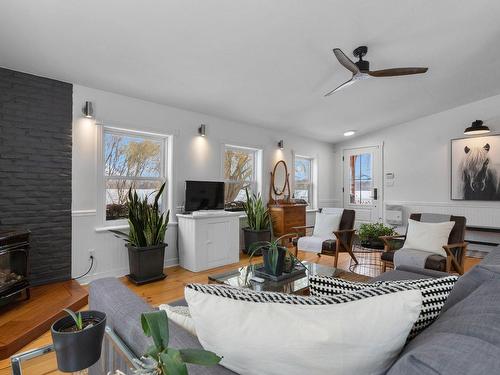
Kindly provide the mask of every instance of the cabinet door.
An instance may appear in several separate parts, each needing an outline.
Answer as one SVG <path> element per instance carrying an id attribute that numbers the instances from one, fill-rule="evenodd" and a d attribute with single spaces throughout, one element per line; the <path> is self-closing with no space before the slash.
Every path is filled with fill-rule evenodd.
<path id="1" fill-rule="evenodd" d="M 207 265 L 210 268 L 239 261 L 239 221 L 236 217 L 230 219 L 212 220 L 206 223 L 206 245 L 205 249 L 206 253 Z"/>

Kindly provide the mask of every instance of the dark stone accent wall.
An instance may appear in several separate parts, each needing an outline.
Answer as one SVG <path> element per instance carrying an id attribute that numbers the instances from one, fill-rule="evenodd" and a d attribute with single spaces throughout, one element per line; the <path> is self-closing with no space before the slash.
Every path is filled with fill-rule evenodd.
<path id="1" fill-rule="evenodd" d="M 37 285 L 71 278 L 71 201 L 72 143 L 72 84 L 0 68 L 0 228 L 22 227 L 30 230 L 32 243 L 30 264 L 32 285 Z"/>

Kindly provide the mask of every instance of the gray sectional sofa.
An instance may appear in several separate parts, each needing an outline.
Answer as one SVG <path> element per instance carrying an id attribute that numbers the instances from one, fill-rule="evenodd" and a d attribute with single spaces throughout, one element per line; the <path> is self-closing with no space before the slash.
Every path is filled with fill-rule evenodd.
<path id="1" fill-rule="evenodd" d="M 454 287 L 440 316 L 435 322 L 406 346 L 387 374 L 392 375 L 442 374 L 443 375 L 500 374 L 500 253 L 490 253 L 483 261 L 461 277 Z M 140 325 L 140 313 L 153 309 L 117 279 L 113 278 L 105 278 L 90 283 L 90 309 L 104 311 L 107 315 L 108 323 L 136 354 L 142 354 L 150 343 L 144 336 Z M 388 272 L 373 280 L 390 280 L 417 279 L 447 275 L 436 271 L 406 268 Z M 171 346 L 182 348 L 202 348 L 196 338 L 186 331 L 173 323 L 169 323 L 171 342 Z M 194 366 L 189 369 L 191 375 L 235 374 L 222 366 L 207 368 L 199 366 Z M 185 303 L 179 300 L 178 304 Z"/>

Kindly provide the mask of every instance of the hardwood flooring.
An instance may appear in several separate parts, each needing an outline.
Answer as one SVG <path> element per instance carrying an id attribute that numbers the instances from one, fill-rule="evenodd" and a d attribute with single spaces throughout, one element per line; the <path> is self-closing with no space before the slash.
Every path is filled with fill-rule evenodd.
<path id="1" fill-rule="evenodd" d="M 248 262 L 248 256 L 242 255 L 239 263 L 217 268 L 207 271 L 195 273 L 185 270 L 178 266 L 165 269 L 168 277 L 164 280 L 141 286 L 134 285 L 125 278 L 121 279 L 128 287 L 150 304 L 156 306 L 162 303 L 166 303 L 174 301 L 183 297 L 184 286 L 189 283 L 195 282 L 202 283 L 207 283 L 207 279 L 208 275 L 220 272 L 228 271 L 240 265 L 246 265 Z M 52 343 L 50 333 L 48 331 L 25 346 L 18 352 L 22 352 Z M 333 266 L 333 257 L 329 256 L 323 256 L 318 258 L 315 254 L 299 252 L 299 258 L 324 264 Z M 338 268 L 348 270 L 350 263 L 350 259 L 348 254 L 341 254 L 338 264 Z M 0 375 L 6 375 L 10 374 L 10 359 L 0 361 Z M 373 276 L 373 271 L 368 267 L 359 266 L 354 272 Z M 467 270 L 476 264 L 480 262 L 480 259 L 472 258 L 466 258 L 465 269 Z M 49 297 L 47 304 L 51 303 Z M 39 366 L 43 369 L 43 363 Z M 50 372 L 42 372 L 41 373 L 47 374 Z M 86 306 L 81 309 L 89 308 Z"/>

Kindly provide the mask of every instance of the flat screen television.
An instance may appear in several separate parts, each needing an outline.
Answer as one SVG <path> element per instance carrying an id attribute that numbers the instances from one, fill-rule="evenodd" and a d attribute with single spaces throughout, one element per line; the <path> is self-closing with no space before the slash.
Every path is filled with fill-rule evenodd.
<path id="1" fill-rule="evenodd" d="M 186 181 L 185 196 L 185 212 L 191 212 L 201 210 L 224 210 L 224 182 L 202 181 Z"/>

